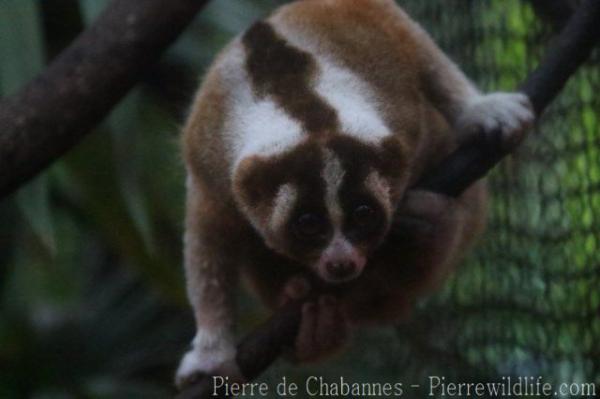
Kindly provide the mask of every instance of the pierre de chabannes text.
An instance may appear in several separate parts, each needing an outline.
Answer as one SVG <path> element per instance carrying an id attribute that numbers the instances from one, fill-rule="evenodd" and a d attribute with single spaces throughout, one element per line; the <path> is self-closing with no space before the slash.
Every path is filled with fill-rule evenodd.
<path id="1" fill-rule="evenodd" d="M 401 382 L 356 382 L 342 376 L 334 379 L 317 376 L 311 376 L 300 382 L 291 380 L 284 376 L 276 383 L 256 382 L 239 383 L 230 381 L 228 377 L 214 376 L 213 381 L 213 394 L 216 398 L 221 392 L 230 395 L 243 395 L 247 397 L 314 397 L 341 396 L 351 395 L 365 397 L 401 397 L 412 391 L 418 391 L 432 397 L 470 398 L 475 397 L 545 397 L 549 396 L 562 397 L 585 397 L 590 398 L 597 397 L 596 384 L 583 382 L 561 383 L 552 383 L 547 381 L 541 376 L 504 376 L 495 381 L 485 382 L 465 382 L 453 381 L 443 376 L 429 376 L 425 382 L 420 384 L 412 384 Z"/>

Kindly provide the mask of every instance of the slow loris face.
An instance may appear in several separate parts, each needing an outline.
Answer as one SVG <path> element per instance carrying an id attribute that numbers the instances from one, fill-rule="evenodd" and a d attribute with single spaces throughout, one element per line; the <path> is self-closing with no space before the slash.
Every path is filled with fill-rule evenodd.
<path id="1" fill-rule="evenodd" d="M 329 282 L 343 282 L 358 277 L 367 263 L 368 254 L 382 242 L 388 229 L 402 187 L 402 155 L 399 148 L 390 140 L 377 147 L 365 144 L 351 137 L 332 136 L 325 143 L 321 141 L 308 141 L 287 152 L 275 157 L 263 158 L 256 156 L 245 159 L 240 163 L 234 184 L 239 201 L 250 220 L 271 249 L 310 268 L 322 279 Z"/>

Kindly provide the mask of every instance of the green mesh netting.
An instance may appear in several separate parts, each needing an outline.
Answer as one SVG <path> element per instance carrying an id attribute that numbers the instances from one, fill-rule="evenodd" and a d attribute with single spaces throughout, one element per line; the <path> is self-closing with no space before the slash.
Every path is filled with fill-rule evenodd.
<path id="1" fill-rule="evenodd" d="M 600 228 L 600 97 L 592 95 L 600 86 L 600 71 L 597 57 L 575 76 L 565 91 L 549 110 L 537 129 L 521 149 L 494 172 L 490 180 L 493 195 L 488 232 L 472 259 L 442 293 L 421 310 L 418 324 L 433 333 L 436 323 L 445 334 L 444 339 L 424 342 L 425 348 L 437 349 L 442 359 L 447 355 L 486 374 L 542 375 L 564 381 L 579 380 L 600 381 L 600 293 L 599 286 L 600 256 L 597 252 Z M 451 54 L 485 90 L 514 89 L 536 63 L 548 40 L 530 7 L 522 1 L 485 2 L 465 1 L 404 2 L 415 17 L 424 23 L 443 48 Z M 458 11 L 459 6 L 462 10 L 444 18 L 446 8 Z M 431 315 L 444 315 L 432 320 Z"/>
<path id="2" fill-rule="evenodd" d="M 354 347 L 339 360 L 319 367 L 291 368 L 283 365 L 270 371 L 265 379 L 277 381 L 281 374 L 296 376 L 300 382 L 309 375 L 321 375 L 334 382 L 342 375 L 353 381 L 399 381 L 405 384 L 424 384 L 429 376 L 436 375 L 460 382 L 497 381 L 503 376 L 543 376 L 545 381 L 556 383 L 600 383 L 600 169 L 600 61 L 597 51 L 593 58 L 573 79 L 547 112 L 536 130 L 519 150 L 496 169 L 489 180 L 492 193 L 488 231 L 474 253 L 442 291 L 420 304 L 411 321 L 394 331 L 367 331 L 358 336 Z M 422 23 L 435 39 L 483 90 L 514 90 L 538 62 L 550 38 L 551 29 L 542 23 L 527 2 L 516 0 L 491 1 L 467 0 L 404 0 L 399 2 L 416 20 Z M 405 389 L 405 397 L 429 397 L 427 389 Z"/>

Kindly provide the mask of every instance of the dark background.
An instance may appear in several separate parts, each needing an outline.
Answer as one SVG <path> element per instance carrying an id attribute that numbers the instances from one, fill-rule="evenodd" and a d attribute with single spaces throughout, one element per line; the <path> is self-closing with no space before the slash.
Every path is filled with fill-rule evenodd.
<path id="1" fill-rule="evenodd" d="M 193 336 L 192 316 L 185 299 L 181 262 L 184 175 L 178 148 L 180 127 L 197 83 L 217 52 L 233 37 L 276 6 L 279 1 L 213 0 L 184 34 L 101 126 L 63 159 L 0 205 L 0 398 L 139 398 L 167 397 L 173 393 L 172 376 L 180 356 Z M 333 381 L 342 375 L 350 381 L 425 383 L 428 375 L 442 375 L 460 382 L 498 380 L 503 376 L 542 376 L 551 382 L 600 382 L 600 95 L 599 52 L 580 70 L 521 149 L 494 171 L 490 183 L 493 192 L 488 230 L 470 259 L 440 292 L 419 304 L 412 320 L 398 327 L 359 332 L 350 350 L 338 359 L 317 366 L 296 367 L 281 361 L 260 380 L 277 383 L 282 375 L 301 384 L 308 375 L 322 375 Z M 404 0 L 399 2 L 484 90 L 513 90 L 536 64 L 552 33 L 551 25 L 540 20 L 527 0 Z M 9 95 L 34 76 L 102 10 L 105 0 L 7 0 L 0 2 L 0 94 Z M 267 316 L 265 311 L 244 293 L 240 299 L 240 332 L 247 331 Z M 407 392 L 406 397 L 427 397 L 424 390 Z"/>

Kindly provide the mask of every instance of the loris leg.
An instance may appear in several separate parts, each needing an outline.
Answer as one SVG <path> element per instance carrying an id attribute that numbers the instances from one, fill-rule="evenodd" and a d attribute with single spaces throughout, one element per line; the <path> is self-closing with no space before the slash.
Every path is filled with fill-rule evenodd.
<path id="1" fill-rule="evenodd" d="M 233 334 L 234 305 L 233 294 L 236 289 L 236 268 L 231 253 L 227 253 L 225 240 L 230 237 L 220 236 L 218 229 L 213 229 L 210 222 L 211 212 L 207 198 L 200 202 L 200 194 L 192 182 L 188 182 L 185 246 L 184 258 L 188 296 L 193 309 L 197 328 L 196 334 L 192 342 L 192 348 L 183 356 L 176 375 L 176 384 L 181 387 L 186 385 L 202 374 L 226 375 L 238 380 L 243 378 L 235 362 L 236 351 Z"/>
<path id="2" fill-rule="evenodd" d="M 529 99 L 524 94 L 515 92 L 499 92 L 483 94 L 476 88 L 456 65 L 442 52 L 421 27 L 415 24 L 414 30 L 421 46 L 420 56 L 424 66 L 423 83 L 428 98 L 441 112 L 451 124 L 457 127 L 457 131 L 461 136 L 459 140 L 467 139 L 474 133 L 482 132 L 486 134 L 500 134 L 501 144 L 508 150 L 521 141 L 525 133 L 533 124 L 535 117 Z"/>
<path id="3" fill-rule="evenodd" d="M 417 261 L 437 266 L 433 269 L 440 278 L 459 261 L 483 230 L 486 223 L 487 194 L 485 183 L 480 181 L 476 183 L 468 189 L 458 198 L 453 198 L 431 192 L 419 190 L 412 190 L 408 191 L 399 211 L 401 218 L 400 223 L 406 223 L 407 228 L 415 238 Z"/>

